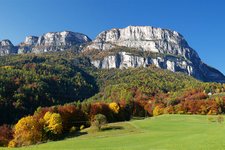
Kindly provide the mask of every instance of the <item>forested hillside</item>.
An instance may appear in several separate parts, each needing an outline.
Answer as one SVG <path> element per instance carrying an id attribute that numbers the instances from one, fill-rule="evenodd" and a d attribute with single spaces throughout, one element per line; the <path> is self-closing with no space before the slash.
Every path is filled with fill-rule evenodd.
<path id="1" fill-rule="evenodd" d="M 36 54 L 15 55 L 0 57 L 0 125 L 0 145 L 14 147 L 33 144 L 50 140 L 55 140 L 60 139 L 91 125 L 97 116 L 103 116 L 107 122 L 114 122 L 128 120 L 133 117 L 144 117 L 155 116 L 163 114 L 220 114 L 225 112 L 225 100 L 224 93 L 225 85 L 218 83 L 204 83 L 182 73 L 176 73 L 158 68 L 152 65 L 145 67 L 121 69 L 97 69 L 91 64 L 90 59 L 81 54 L 77 54 L 72 51 L 50 53 Z M 13 128 L 4 124 L 16 125 Z M 35 129 L 30 130 L 31 127 Z"/>
<path id="2" fill-rule="evenodd" d="M 25 115 L 31 114 L 39 107 L 46 106 L 50 106 L 59 104 L 63 104 L 74 101 L 83 100 L 92 96 L 98 91 L 98 87 L 96 83 L 95 78 L 90 75 L 81 68 L 83 64 L 83 66 L 89 66 L 88 62 L 84 59 L 75 58 L 75 54 L 71 53 L 57 53 L 53 54 L 35 55 L 34 54 L 0 57 L 0 119 L 0 124 L 7 123 L 12 123 L 16 121 Z M 70 56 L 74 58 L 70 60 Z"/>

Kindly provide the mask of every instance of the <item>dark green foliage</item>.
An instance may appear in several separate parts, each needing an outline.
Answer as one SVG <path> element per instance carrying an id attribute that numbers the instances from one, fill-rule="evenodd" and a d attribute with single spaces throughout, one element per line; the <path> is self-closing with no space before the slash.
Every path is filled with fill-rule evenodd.
<path id="1" fill-rule="evenodd" d="M 67 103 L 79 100 L 83 100 L 90 97 L 95 94 L 98 90 L 95 80 L 91 75 L 82 69 L 82 66 L 86 65 L 90 65 L 86 60 L 78 57 L 72 53 L 68 52 L 66 53 L 59 53 L 51 54 L 35 55 L 33 54 L 21 56 L 23 55 L 0 57 L 0 119 L 1 117 L 0 124 L 7 123 L 11 123 L 16 121 L 27 114 L 31 114 L 35 111 L 37 107 L 42 106 L 48 106 Z"/>

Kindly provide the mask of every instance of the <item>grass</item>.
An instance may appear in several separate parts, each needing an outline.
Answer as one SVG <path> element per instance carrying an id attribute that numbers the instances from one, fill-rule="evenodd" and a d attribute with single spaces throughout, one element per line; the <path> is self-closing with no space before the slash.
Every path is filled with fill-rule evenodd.
<path id="1" fill-rule="evenodd" d="M 79 136 L 55 142 L 50 142 L 43 144 L 32 146 L 20 148 L 18 149 L 25 150 L 33 149 L 42 150 L 44 149 L 49 150 L 213 150 L 221 150 L 225 149 L 225 123 L 212 122 L 208 120 L 209 116 L 191 115 L 161 115 L 163 116 L 154 117 L 142 120 L 136 120 L 128 122 L 124 122 L 109 124 L 103 131 L 99 132 L 90 132 L 90 129 L 86 129 L 82 131 L 83 134 Z"/>

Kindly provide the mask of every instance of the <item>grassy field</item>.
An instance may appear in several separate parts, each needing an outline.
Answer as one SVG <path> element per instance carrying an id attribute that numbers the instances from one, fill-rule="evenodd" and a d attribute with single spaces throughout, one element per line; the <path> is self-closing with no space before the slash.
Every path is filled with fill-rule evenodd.
<path id="1" fill-rule="evenodd" d="M 35 149 L 40 150 L 225 150 L 225 123 L 212 122 L 208 120 L 209 116 L 181 115 L 164 115 L 162 116 L 154 117 L 142 120 L 133 120 L 135 121 L 116 123 L 110 124 L 101 132 L 96 133 L 92 133 L 87 129 L 82 131 L 82 135 L 76 137 L 70 138 L 60 141 L 54 142 L 50 142 L 43 144 L 28 147 L 20 148 L 19 149 L 31 150 Z"/>

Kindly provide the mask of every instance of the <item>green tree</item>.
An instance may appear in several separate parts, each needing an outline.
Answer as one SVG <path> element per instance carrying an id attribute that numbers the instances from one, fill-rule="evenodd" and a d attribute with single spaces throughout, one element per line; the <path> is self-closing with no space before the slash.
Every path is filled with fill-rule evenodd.
<path id="1" fill-rule="evenodd" d="M 95 116 L 92 122 L 92 126 L 98 129 L 99 132 L 104 124 L 105 125 L 107 122 L 106 116 L 102 114 L 99 114 L 95 115 Z"/>

